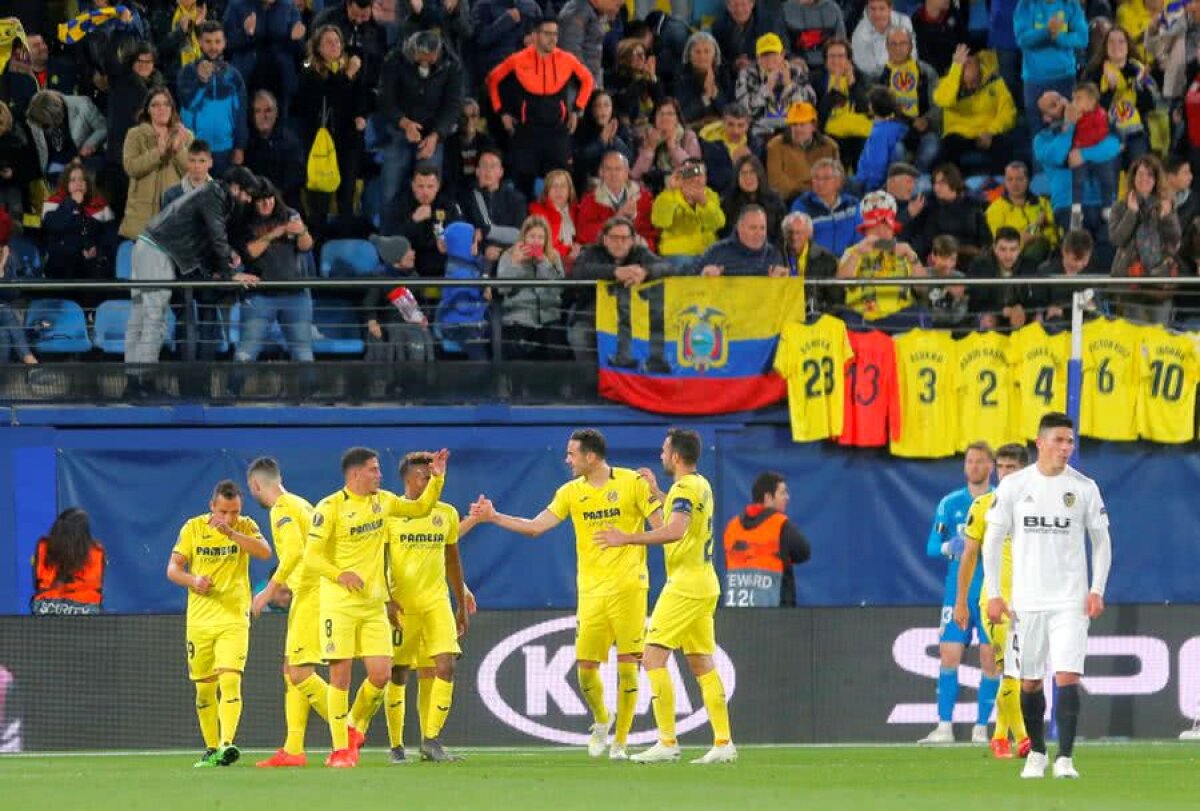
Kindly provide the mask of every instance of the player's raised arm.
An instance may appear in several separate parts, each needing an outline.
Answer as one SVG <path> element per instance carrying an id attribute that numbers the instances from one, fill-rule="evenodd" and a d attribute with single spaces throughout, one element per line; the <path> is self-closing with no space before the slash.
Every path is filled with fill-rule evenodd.
<path id="1" fill-rule="evenodd" d="M 387 510 L 389 515 L 400 517 L 418 518 L 428 515 L 440 499 L 444 485 L 449 453 L 446 448 L 434 453 L 430 467 L 431 477 L 420 497 L 414 500 L 402 499 L 394 496 L 387 500 Z"/>
<path id="2" fill-rule="evenodd" d="M 481 494 L 470 507 L 470 517 L 475 518 L 477 522 L 491 523 L 504 529 L 532 538 L 536 538 L 558 525 L 563 520 L 549 509 L 544 509 L 533 520 L 504 514 L 497 511 L 491 501 Z"/>
<path id="3" fill-rule="evenodd" d="M 256 531 L 253 535 L 241 533 L 221 519 L 214 515 L 209 518 L 209 525 L 219 533 L 232 541 L 250 556 L 259 559 L 269 559 L 272 555 L 270 546 L 262 535 Z"/>

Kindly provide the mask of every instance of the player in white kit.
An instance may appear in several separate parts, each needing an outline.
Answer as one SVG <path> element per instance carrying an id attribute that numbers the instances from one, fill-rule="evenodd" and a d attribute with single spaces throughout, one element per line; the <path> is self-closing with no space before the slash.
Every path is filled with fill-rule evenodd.
<path id="1" fill-rule="evenodd" d="M 1048 662 L 1053 666 L 1058 691 L 1055 709 L 1060 748 L 1052 771 L 1057 778 L 1078 778 L 1072 759 L 1080 706 L 1080 678 L 1084 671 L 1089 621 L 1104 612 L 1103 596 L 1113 557 L 1107 513 L 1097 485 L 1067 464 L 1075 445 L 1074 424 L 1066 414 L 1051 412 L 1042 417 L 1037 435 L 1037 463 L 1005 478 L 997 488 L 994 503 L 988 513 L 983 552 L 985 585 L 990 595 L 1001 595 L 1000 575 L 1004 537 L 1011 534 L 1013 573 L 1011 610 L 1002 597 L 992 596 L 986 610 L 993 623 L 1010 614 L 1012 623 L 1005 660 L 1006 675 L 1022 680 L 1021 707 L 1033 748 L 1020 775 L 1024 778 L 1042 778 L 1048 763 L 1044 730 L 1045 699 L 1042 685 Z M 1089 589 L 1086 539 L 1092 544 L 1092 577 Z"/>

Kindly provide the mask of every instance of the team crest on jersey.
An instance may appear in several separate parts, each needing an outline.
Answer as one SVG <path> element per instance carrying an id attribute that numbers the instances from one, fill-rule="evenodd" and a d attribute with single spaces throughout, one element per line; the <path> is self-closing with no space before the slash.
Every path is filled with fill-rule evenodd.
<path id="1" fill-rule="evenodd" d="M 335 645 L 332 641 L 327 644 L 326 651 L 328 653 L 334 653 L 336 649 Z"/>
<path id="2" fill-rule="evenodd" d="M 1066 507 L 1070 508 L 1074 506 L 1077 500 L 1075 494 L 1071 492 L 1068 492 L 1063 494 L 1063 502 Z"/>
<path id="3" fill-rule="evenodd" d="M 443 520 L 440 515 L 434 515 L 431 522 L 433 526 L 438 527 L 442 526 Z"/>
<path id="4" fill-rule="evenodd" d="M 373 501 L 371 507 L 372 513 L 377 514 L 382 511 L 382 507 L 378 501 Z"/>
<path id="5" fill-rule="evenodd" d="M 724 366 L 728 359 L 728 343 L 726 333 L 727 314 L 715 308 L 692 306 L 685 309 L 676 316 L 680 326 L 680 336 L 677 353 L 679 366 L 683 368 L 693 368 L 701 372 Z"/>
<path id="6" fill-rule="evenodd" d="M 314 528 L 318 528 L 322 526 L 324 522 L 324 515 L 319 512 L 314 514 L 312 521 L 312 525 Z"/>
<path id="7" fill-rule="evenodd" d="M 616 491 L 609 491 L 606 496 L 607 502 L 614 503 L 618 501 L 619 497 Z"/>

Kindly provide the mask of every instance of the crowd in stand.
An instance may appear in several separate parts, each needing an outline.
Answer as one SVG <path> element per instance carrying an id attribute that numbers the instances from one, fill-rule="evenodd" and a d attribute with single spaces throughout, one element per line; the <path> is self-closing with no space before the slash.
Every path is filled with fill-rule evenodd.
<path id="1" fill-rule="evenodd" d="M 58 280 L 111 280 L 121 240 L 132 241 L 133 279 L 226 278 L 242 281 L 242 335 L 231 356 L 253 361 L 277 321 L 293 360 L 312 360 L 312 298 L 307 290 L 253 290 L 258 281 L 304 279 L 323 245 L 339 238 L 372 239 L 381 272 L 398 280 L 359 301 L 368 359 L 486 358 L 488 311 L 499 311 L 508 358 L 591 357 L 595 301 L 589 289 L 504 287 L 505 279 L 608 279 L 630 285 L 670 275 L 857 278 L 863 286 L 819 289 L 811 306 L 884 328 L 1000 329 L 1070 318 L 1071 289 L 1030 285 L 967 288 L 957 280 L 1090 273 L 1168 280 L 1197 272 L 1200 203 L 1192 171 L 1200 157 L 1200 0 L 820 0 L 729 0 L 706 8 L 675 0 L 669 12 L 639 0 L 298 0 L 79 0 L 78 17 L 68 18 L 60 3 L 16 3 L 24 31 L 0 57 L 0 344 L 8 361 L 36 363 L 9 281 L 31 272 L 14 240 L 37 246 L 43 276 Z M 141 364 L 158 360 L 176 294 L 145 288 L 134 291 L 125 360 Z M 1142 321 L 1176 325 L 1188 319 L 1190 295 L 1162 284 L 1110 296 L 1102 305 Z M 203 358 L 216 356 L 224 295 L 197 293 Z M 435 290 L 402 286 L 407 277 L 479 279 L 481 285 Z M 944 277 L 941 287 L 870 286 L 871 277 Z M 117 293 L 75 295 L 88 308 Z"/>

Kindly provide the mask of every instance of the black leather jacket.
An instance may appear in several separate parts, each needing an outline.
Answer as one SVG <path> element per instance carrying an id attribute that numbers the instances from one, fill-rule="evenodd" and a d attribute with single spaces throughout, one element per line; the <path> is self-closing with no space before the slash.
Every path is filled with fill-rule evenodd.
<path id="1" fill-rule="evenodd" d="M 179 274 L 185 276 L 198 272 L 216 276 L 232 275 L 232 252 L 227 233 L 236 209 L 234 201 L 224 183 L 214 180 L 186 194 L 158 213 L 146 227 L 143 235 L 172 259 Z"/>

